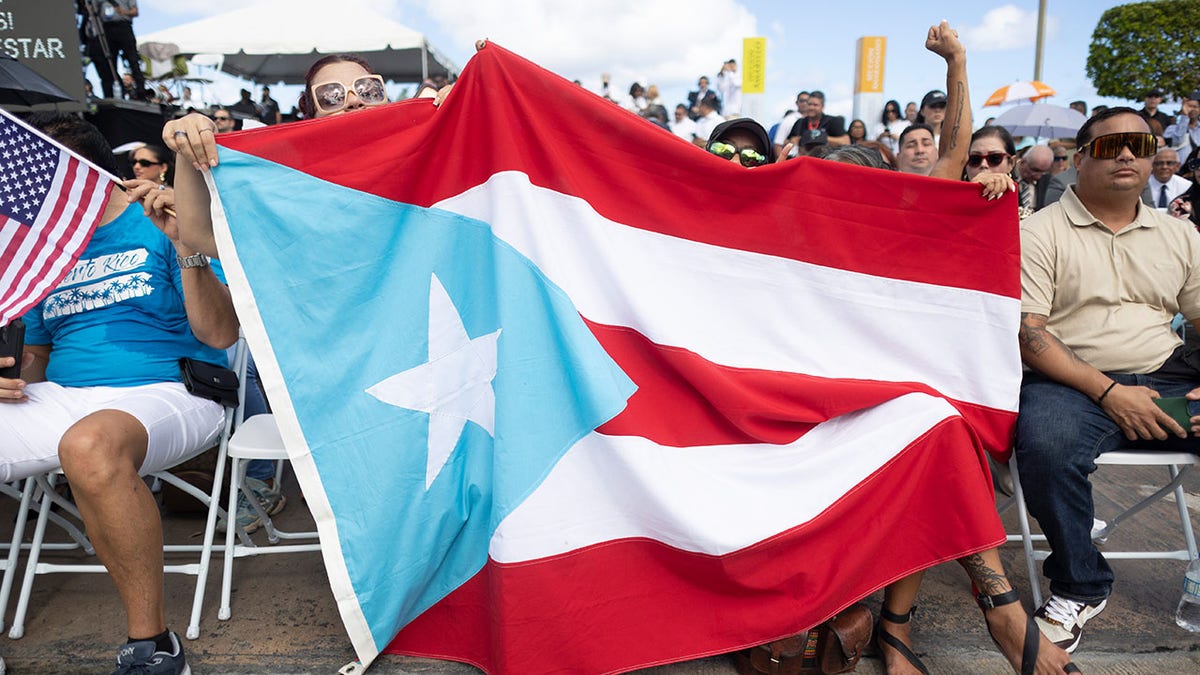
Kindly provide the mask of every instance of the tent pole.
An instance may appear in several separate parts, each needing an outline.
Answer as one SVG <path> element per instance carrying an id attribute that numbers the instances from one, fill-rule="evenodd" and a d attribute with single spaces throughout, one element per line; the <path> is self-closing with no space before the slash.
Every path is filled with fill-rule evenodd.
<path id="1" fill-rule="evenodd" d="M 427 41 L 422 39 L 421 56 L 422 82 L 429 80 L 428 67 L 428 52 Z"/>

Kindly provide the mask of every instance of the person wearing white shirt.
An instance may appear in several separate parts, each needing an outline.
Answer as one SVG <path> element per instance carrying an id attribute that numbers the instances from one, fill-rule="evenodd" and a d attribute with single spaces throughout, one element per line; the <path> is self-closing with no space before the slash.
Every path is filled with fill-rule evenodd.
<path id="1" fill-rule="evenodd" d="M 787 143 L 792 128 L 799 119 L 804 116 L 807 108 L 807 102 L 810 95 L 808 91 L 800 91 L 796 99 L 796 110 L 787 111 L 776 127 L 772 140 L 776 156 L 780 154 Z M 796 150 L 793 146 L 791 156 L 796 156 Z"/>
<path id="2" fill-rule="evenodd" d="M 697 123 L 688 116 L 689 108 L 683 104 L 678 104 L 675 109 L 674 116 L 674 120 L 669 123 L 669 127 L 673 134 L 690 142 L 692 141 L 696 132 Z"/>
<path id="3" fill-rule="evenodd" d="M 700 101 L 698 105 L 700 117 L 696 122 L 696 128 L 693 134 L 693 143 L 701 148 L 705 147 L 714 128 L 725 120 L 717 111 L 715 97 L 706 97 Z"/>
<path id="4" fill-rule="evenodd" d="M 725 116 L 735 117 L 740 115 L 741 92 L 742 86 L 742 77 L 737 68 L 736 59 L 730 59 L 724 63 L 721 71 L 717 77 L 717 89 L 723 102 L 722 111 Z"/>
<path id="5" fill-rule="evenodd" d="M 902 131 L 911 124 L 903 115 L 897 100 L 889 100 L 885 105 L 881 118 L 881 122 L 875 125 L 871 133 L 875 139 L 889 148 L 895 155 L 899 150 L 899 137 Z"/>
<path id="6" fill-rule="evenodd" d="M 1194 148 L 1200 147 L 1200 91 L 1194 91 L 1188 97 L 1184 98 L 1181 108 L 1182 112 L 1175 123 L 1165 129 L 1163 135 L 1168 144 L 1177 151 L 1179 157 L 1188 157 Z"/>
<path id="7" fill-rule="evenodd" d="M 1186 193 L 1192 185 L 1191 181 L 1175 174 L 1180 165 L 1178 152 L 1169 148 L 1164 148 L 1155 155 L 1152 165 L 1152 173 L 1142 194 L 1142 202 L 1160 209 L 1166 209 L 1176 197 Z"/>

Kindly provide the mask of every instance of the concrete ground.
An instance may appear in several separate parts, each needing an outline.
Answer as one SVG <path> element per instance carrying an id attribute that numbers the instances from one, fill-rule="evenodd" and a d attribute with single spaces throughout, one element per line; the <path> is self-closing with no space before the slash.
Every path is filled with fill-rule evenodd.
<path id="1" fill-rule="evenodd" d="M 184 643 L 196 675 L 335 673 L 354 658 L 331 596 L 319 553 L 241 558 L 236 567 L 232 619 L 220 622 L 216 616 L 220 587 L 220 563 L 213 563 L 199 639 Z M 1182 561 L 1113 561 L 1118 583 L 1108 609 L 1089 624 L 1075 659 L 1084 672 L 1129 675 L 1140 673 L 1200 673 L 1200 634 L 1187 633 L 1173 623 L 1185 566 Z M 106 673 L 112 668 L 117 643 L 123 640 L 123 617 L 112 584 L 105 575 L 71 573 L 42 576 L 35 585 L 23 639 L 0 638 L 0 651 L 11 674 Z M 933 673 L 1011 673 L 988 638 L 982 617 L 970 598 L 966 576 L 956 564 L 945 564 L 927 573 L 914 630 L 917 649 Z M 1118 530 L 1106 546 L 1143 549 L 1168 543 L 1172 548 L 1182 548 L 1173 501 L 1153 507 Z M 1100 516 L 1119 503 L 1152 491 L 1149 486 L 1165 469 L 1116 467 L 1102 469 L 1096 481 Z M 418 673 L 439 674 L 479 673 L 469 665 L 384 655 L 368 672 L 382 674 Z M 172 574 L 167 579 L 168 622 L 181 634 L 186 626 L 195 578 Z M 647 675 L 733 675 L 735 671 L 727 657 L 715 657 L 644 670 Z M 203 523 L 199 517 L 168 515 L 165 520 L 168 539 L 198 542 Z M 312 524 L 293 481 L 288 482 L 289 505 L 279 519 L 282 527 L 301 530 Z M 1024 604 L 1031 606 L 1028 577 L 1019 544 L 1004 548 L 1004 562 L 1015 584 L 1025 590 Z M 1191 475 L 1185 483 L 1193 521 L 1200 512 L 1200 475 Z M 865 657 L 857 669 L 861 673 L 883 673 L 880 660 Z M 11 523 L 16 503 L 0 499 L 0 518 Z M 47 555 L 53 561 L 86 561 L 79 553 Z M 1010 532 L 1016 532 L 1015 509 L 1003 514 Z M 15 592 L 4 621 L 7 630 L 16 601 Z M 880 593 L 867 601 L 877 609 Z"/>

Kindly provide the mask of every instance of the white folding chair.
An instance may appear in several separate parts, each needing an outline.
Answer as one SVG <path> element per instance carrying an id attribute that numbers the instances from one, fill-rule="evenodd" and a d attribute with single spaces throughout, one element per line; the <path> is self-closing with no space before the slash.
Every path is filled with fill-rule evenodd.
<path id="1" fill-rule="evenodd" d="M 276 545 L 281 539 L 316 539 L 318 532 L 289 532 L 278 529 L 255 495 L 246 484 L 246 462 L 253 460 L 272 460 L 277 462 L 276 489 L 280 484 L 282 461 L 287 459 L 287 453 L 273 415 L 261 414 L 246 419 L 237 427 L 228 444 L 228 455 L 231 461 L 231 478 L 226 512 L 234 514 L 227 522 L 221 603 L 217 619 L 228 620 L 231 616 L 231 600 L 234 558 L 273 554 L 320 551 L 320 543 Z M 258 546 L 248 534 L 235 524 L 239 490 L 262 521 L 270 546 Z"/>
<path id="2" fill-rule="evenodd" d="M 1164 466 L 1167 470 L 1170 479 L 1153 493 L 1143 498 L 1105 521 L 1098 521 L 1091 538 L 1099 544 L 1104 544 L 1118 525 L 1147 507 L 1170 494 L 1174 495 L 1184 542 L 1184 549 L 1147 551 L 1122 551 L 1103 549 L 1103 555 L 1108 559 L 1150 559 L 1191 560 L 1197 557 L 1197 545 L 1182 485 L 1183 480 L 1192 466 L 1200 465 L 1200 455 L 1183 452 L 1167 452 L 1152 450 L 1131 449 L 1104 453 L 1096 459 L 1097 466 Z M 1010 535 L 1008 540 L 1021 539 L 1024 548 L 1034 603 L 1038 607 L 1042 602 L 1037 561 L 1049 557 L 1050 551 L 1034 548 L 1034 541 L 1046 541 L 1044 536 L 1032 534 L 1015 456 L 1009 462 L 1014 486 L 1013 500 L 1017 507 L 1020 530 L 1020 536 Z"/>
<path id="3" fill-rule="evenodd" d="M 220 497 L 226 457 L 235 419 L 239 416 L 244 395 L 247 353 L 244 340 L 239 337 L 232 368 L 239 376 L 239 406 L 235 409 L 226 409 L 223 430 L 219 440 L 217 460 L 211 494 L 206 493 L 167 471 L 150 473 L 149 476 L 172 485 L 195 498 L 207 507 L 207 515 L 204 542 L 200 544 L 164 545 L 164 554 L 200 553 L 199 561 L 177 564 L 164 564 L 164 572 L 186 574 L 197 577 L 192 610 L 186 635 L 190 640 L 199 637 L 199 621 L 212 553 L 215 528 L 218 517 L 223 516 Z M 28 479 L 36 484 L 40 497 L 38 518 L 31 543 L 20 595 L 9 635 L 13 639 L 19 639 L 24 635 L 26 615 L 35 577 L 42 574 L 71 572 L 92 573 L 108 573 L 103 564 L 59 564 L 40 562 L 40 553 L 52 547 L 44 541 L 46 525 L 56 514 L 51 514 L 51 506 L 55 505 L 82 523 L 79 512 L 72 503 L 55 492 L 54 485 L 61 471 L 55 471 Z M 89 543 L 85 550 L 89 555 L 94 553 Z"/>

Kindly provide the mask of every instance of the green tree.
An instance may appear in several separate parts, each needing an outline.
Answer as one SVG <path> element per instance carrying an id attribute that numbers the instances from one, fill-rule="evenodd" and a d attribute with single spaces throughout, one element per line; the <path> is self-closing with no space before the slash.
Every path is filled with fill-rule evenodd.
<path id="1" fill-rule="evenodd" d="M 1200 63 L 1197 59 L 1200 48 L 1200 0 L 1155 0 L 1126 4 L 1105 11 L 1093 33 L 1087 61 L 1087 73 L 1099 95 L 1140 100 L 1148 89 L 1160 88 L 1169 96 L 1179 96 L 1200 88 Z"/>

